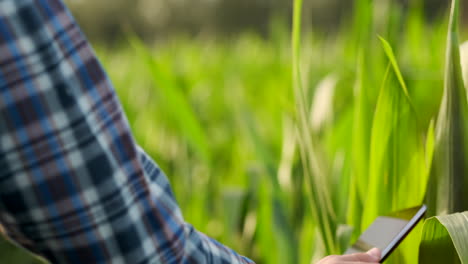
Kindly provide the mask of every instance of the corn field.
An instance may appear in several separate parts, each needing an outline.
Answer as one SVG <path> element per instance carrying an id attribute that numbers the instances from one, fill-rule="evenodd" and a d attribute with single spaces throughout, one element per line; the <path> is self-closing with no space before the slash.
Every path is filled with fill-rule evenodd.
<path id="1" fill-rule="evenodd" d="M 131 33 L 122 47 L 110 50 L 100 46 L 95 47 L 116 88 L 137 141 L 158 163 L 168 176 L 186 220 L 198 229 L 259 263 L 313 263 L 325 255 L 342 253 L 378 215 L 425 203 L 429 209 L 426 221 L 418 225 L 385 263 L 468 263 L 468 179 L 468 111 L 466 83 L 468 79 L 468 44 L 462 45 L 465 31 L 460 25 L 459 0 L 447 1 L 447 13 L 429 23 L 425 20 L 424 1 L 411 0 L 407 10 L 392 1 L 355 0 L 353 17 L 345 21 L 337 33 L 327 34 L 302 27 L 302 0 L 294 0 L 292 29 L 286 21 L 276 20 L 271 24 L 268 39 L 247 32 L 230 39 L 176 37 L 154 46 L 146 45 Z M 0 245 L 0 263 L 36 263 L 25 252 L 4 241 Z"/>

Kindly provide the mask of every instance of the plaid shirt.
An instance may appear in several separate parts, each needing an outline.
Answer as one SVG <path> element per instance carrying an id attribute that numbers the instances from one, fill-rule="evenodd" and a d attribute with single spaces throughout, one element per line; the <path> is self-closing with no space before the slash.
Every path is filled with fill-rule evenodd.
<path id="1" fill-rule="evenodd" d="M 22 246 L 54 263 L 253 263 L 245 258 L 195 230 L 183 218 L 166 177 L 152 160 L 134 141 L 128 123 L 112 86 L 89 45 L 61 0 L 0 0 L 0 221 L 4 226 L 9 237 Z"/>

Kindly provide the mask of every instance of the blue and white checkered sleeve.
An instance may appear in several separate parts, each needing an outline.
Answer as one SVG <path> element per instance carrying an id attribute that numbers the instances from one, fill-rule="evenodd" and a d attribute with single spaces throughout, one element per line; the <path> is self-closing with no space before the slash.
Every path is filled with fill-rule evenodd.
<path id="1" fill-rule="evenodd" d="M 250 263 L 252 262 L 195 230 L 185 222 L 172 193 L 168 180 L 151 158 L 138 147 L 133 138 L 120 104 L 106 75 L 72 17 L 60 0 L 0 0 L 0 221 L 4 226 L 9 237 L 18 244 L 44 257 L 53 263 Z"/>

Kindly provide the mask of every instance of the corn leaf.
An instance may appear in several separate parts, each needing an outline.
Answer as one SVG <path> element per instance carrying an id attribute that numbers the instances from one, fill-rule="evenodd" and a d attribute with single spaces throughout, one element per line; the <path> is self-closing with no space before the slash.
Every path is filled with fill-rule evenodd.
<path id="1" fill-rule="evenodd" d="M 373 0 L 356 0 L 354 6 L 355 10 L 354 11 L 354 20 L 353 33 L 352 35 L 356 38 L 355 42 L 357 45 L 357 49 L 360 49 L 361 45 L 367 45 L 370 40 L 370 33 L 372 30 L 372 12 Z"/>
<path id="2" fill-rule="evenodd" d="M 425 165 L 424 145 L 420 140 L 420 135 L 417 117 L 409 97 L 407 88 L 390 46 L 385 40 L 381 39 L 385 51 L 390 61 L 390 65 L 387 71 L 377 104 L 371 131 L 371 139 L 368 194 L 365 206 L 362 228 L 366 228 L 376 217 L 392 210 L 397 210 L 416 205 L 422 202 L 425 191 L 424 187 L 427 180 L 427 171 Z"/>
<path id="3" fill-rule="evenodd" d="M 358 66 L 357 79 L 355 85 L 355 98 L 352 146 L 352 174 L 350 195 L 347 221 L 355 228 L 355 235 L 360 234 L 360 226 L 363 207 L 363 202 L 365 201 L 367 194 L 368 176 L 369 146 L 370 124 L 372 120 L 368 97 L 368 93 L 365 78 L 365 64 L 363 56 L 361 54 L 358 59 Z"/>
<path id="4" fill-rule="evenodd" d="M 449 215 L 432 217 L 426 220 L 424 225 L 422 238 L 420 246 L 419 263 L 429 264 L 436 263 L 468 263 L 468 212 L 462 212 Z"/>
<path id="5" fill-rule="evenodd" d="M 317 226 L 320 236 L 324 243 L 325 247 L 325 254 L 339 253 L 339 247 L 336 238 L 337 223 L 335 214 L 331 204 L 331 196 L 326 177 L 329 176 L 324 171 L 322 162 L 320 162 L 313 136 L 309 116 L 309 107 L 306 98 L 306 94 L 303 88 L 301 76 L 300 61 L 301 38 L 302 0 L 295 0 L 293 10 L 292 52 L 293 64 L 293 85 L 296 104 L 296 111 L 298 123 L 297 125 L 299 148 L 305 176 L 305 183 L 312 215 L 314 222 Z"/>
<path id="6" fill-rule="evenodd" d="M 381 38 L 382 45 L 389 62 L 389 66 L 378 99 L 371 132 L 371 136 L 368 194 L 361 228 L 365 228 L 379 215 L 420 204 L 423 200 L 428 174 L 424 142 L 420 140 L 422 134 L 418 125 L 419 121 L 409 96 L 409 92 L 391 47 L 388 42 Z M 419 241 L 415 232 L 392 255 L 388 263 L 414 263 L 418 256 L 414 249 Z"/>
<path id="7" fill-rule="evenodd" d="M 446 214 L 468 210 L 468 196 L 464 193 L 468 186 L 468 173 L 467 169 L 468 159 L 466 155 L 468 150 L 468 142 L 466 138 L 468 130 L 468 111 L 467 100 L 462 77 L 460 59 L 460 52 L 458 38 L 459 0 L 453 0 L 452 4 L 447 41 L 444 94 L 440 108 L 436 126 L 436 138 L 433 161 L 433 168 L 431 172 L 431 179 L 428 187 L 427 202 L 430 215 Z"/>
<path id="8" fill-rule="evenodd" d="M 369 139 L 370 135 L 372 116 L 370 94 L 373 86 L 370 81 L 373 69 L 368 66 L 371 64 L 371 57 L 364 55 L 369 53 L 373 48 L 372 42 L 373 38 L 373 4 L 374 0 L 358 0 L 354 2 L 354 21 L 352 37 L 352 41 L 355 46 L 350 54 L 358 56 L 353 57 L 353 62 L 357 60 L 356 67 L 356 73 L 354 87 L 354 102 L 353 113 L 351 157 L 351 175 L 347 214 L 347 223 L 353 227 L 352 241 L 361 233 L 361 227 L 363 204 L 367 197 L 367 190 L 369 169 L 369 153 L 370 143 Z"/>

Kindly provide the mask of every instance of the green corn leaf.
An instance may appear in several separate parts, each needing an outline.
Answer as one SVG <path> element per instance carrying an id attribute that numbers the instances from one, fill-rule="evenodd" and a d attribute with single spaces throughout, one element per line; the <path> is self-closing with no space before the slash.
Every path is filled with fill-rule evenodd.
<path id="1" fill-rule="evenodd" d="M 335 254 L 340 252 L 336 237 L 337 224 L 336 221 L 336 216 L 331 203 L 331 196 L 327 181 L 328 174 L 324 172 L 323 163 L 319 161 L 319 155 L 317 155 L 317 147 L 313 137 L 311 126 L 309 119 L 309 108 L 306 97 L 306 94 L 303 88 L 301 76 L 300 65 L 301 34 L 302 4 L 302 0 L 294 0 L 293 15 L 292 48 L 293 70 L 293 85 L 296 104 L 296 111 L 298 123 L 297 127 L 298 135 L 299 148 L 305 176 L 305 182 L 312 216 L 325 247 L 325 254 Z"/>
<path id="2" fill-rule="evenodd" d="M 355 85 L 355 98 L 352 146 L 352 174 L 350 195 L 347 221 L 355 228 L 355 235 L 360 234 L 360 227 L 363 205 L 367 195 L 368 175 L 369 147 L 370 124 L 372 120 L 367 88 L 365 78 L 365 64 L 363 55 L 361 54 L 358 59 L 358 64 L 357 79 Z"/>
<path id="3" fill-rule="evenodd" d="M 380 37 L 379 38 L 382 44 L 384 50 L 390 62 L 394 72 L 403 91 L 406 96 L 409 97 L 408 90 L 408 89 L 404 81 L 400 70 L 395 57 L 393 50 L 390 45 L 384 38 Z"/>
<path id="4" fill-rule="evenodd" d="M 435 121 L 431 120 L 426 137 L 426 174 L 429 177 L 432 166 L 433 157 L 434 151 L 435 138 L 434 131 L 434 122 Z M 426 189 L 427 185 L 426 185 L 424 189 Z"/>
<path id="5" fill-rule="evenodd" d="M 366 56 L 374 50 L 373 39 L 373 12 L 374 0 L 358 0 L 354 2 L 354 21 L 352 33 L 352 41 L 355 46 L 352 50 L 351 54 L 358 55 L 352 59 L 357 60 L 354 90 L 353 122 L 352 129 L 351 168 L 351 179 L 349 195 L 349 202 L 347 212 L 347 222 L 354 227 L 352 240 L 356 239 L 361 232 L 361 225 L 363 205 L 367 197 L 367 190 L 369 169 L 369 156 L 370 142 L 369 140 L 371 127 L 372 115 L 370 95 L 373 91 L 371 82 L 375 68 L 370 68 L 373 63 L 374 57 Z"/>
<path id="6" fill-rule="evenodd" d="M 367 45 L 370 40 L 370 33 L 372 30 L 372 8 L 374 0 L 357 0 L 354 4 L 354 20 L 353 33 L 352 35 L 356 38 L 355 43 L 358 45 L 356 49 L 360 49 L 361 45 Z"/>
<path id="7" fill-rule="evenodd" d="M 449 215 L 432 217 L 426 220 L 424 224 L 422 237 L 420 246 L 419 259 L 419 263 L 423 264 L 454 263 L 454 264 L 459 263 L 468 264 L 468 212 L 462 212 Z"/>
<path id="8" fill-rule="evenodd" d="M 281 251 L 278 244 L 276 233 L 271 231 L 276 229 L 275 228 L 272 218 L 274 214 L 273 212 L 274 210 L 272 204 L 272 192 L 271 188 L 268 188 L 268 184 L 259 184 L 258 189 L 256 190 L 258 198 L 257 216 L 258 222 L 257 229 L 256 231 L 258 236 L 259 246 L 262 251 L 268 251 L 272 253 L 263 255 L 266 263 L 279 263 L 279 261 L 284 261 L 284 255 Z"/>
<path id="9" fill-rule="evenodd" d="M 408 94 L 408 90 L 401 74 L 391 47 L 385 40 L 381 39 L 385 51 L 390 62 L 378 100 L 371 131 L 371 145 L 370 149 L 368 193 L 363 216 L 362 228 L 366 228 L 376 216 L 381 215 L 393 210 L 397 210 L 421 204 L 424 196 L 427 179 L 427 172 L 425 160 L 424 144 L 420 139 L 420 134 L 418 126 L 418 120 Z"/>
<path id="10" fill-rule="evenodd" d="M 458 36 L 459 0 L 453 0 L 452 4 L 447 41 L 444 93 L 438 116 L 435 132 L 436 132 L 436 138 L 431 175 L 431 179 L 428 187 L 427 202 L 429 209 L 429 215 L 442 214 L 446 214 L 468 210 L 468 197 L 465 192 L 468 188 L 468 159 L 467 155 L 468 151 L 468 139 L 466 138 L 468 134 L 468 112 L 467 99 L 462 77 L 460 59 L 460 53 Z"/>

